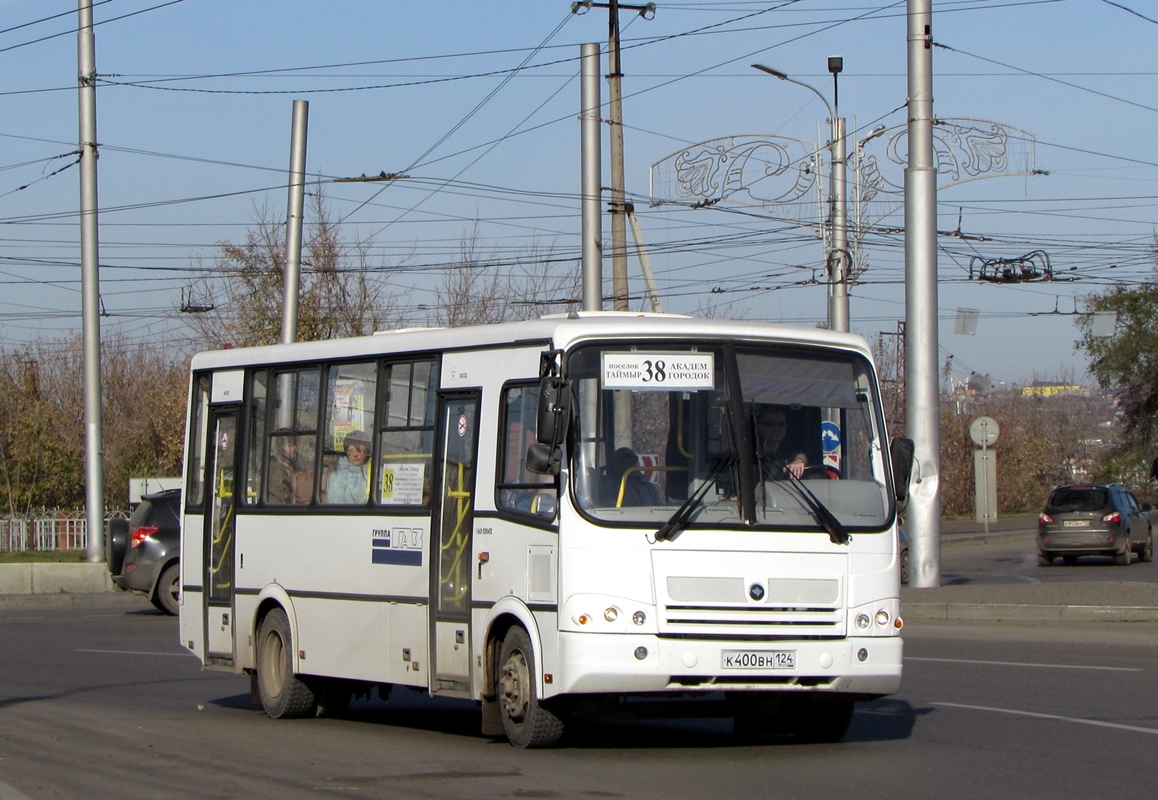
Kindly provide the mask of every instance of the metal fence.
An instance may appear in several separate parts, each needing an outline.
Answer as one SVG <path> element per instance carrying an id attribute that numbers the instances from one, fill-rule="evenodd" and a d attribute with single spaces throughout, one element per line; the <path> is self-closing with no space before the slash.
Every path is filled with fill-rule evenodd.
<path id="1" fill-rule="evenodd" d="M 87 521 L 84 512 L 54 512 L 42 511 L 24 516 L 11 516 L 0 519 L 0 552 L 52 551 L 65 550 L 88 550 Z M 128 518 L 129 513 L 124 511 L 114 511 L 105 513 L 105 521 L 115 518 Z"/>

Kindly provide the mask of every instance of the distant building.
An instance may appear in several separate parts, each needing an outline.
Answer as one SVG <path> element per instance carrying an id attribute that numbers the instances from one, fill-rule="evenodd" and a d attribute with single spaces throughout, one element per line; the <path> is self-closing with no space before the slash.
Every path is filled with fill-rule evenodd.
<path id="1" fill-rule="evenodd" d="M 1035 382 L 1031 385 L 1022 387 L 1021 392 L 1022 396 L 1040 396 L 1044 397 L 1057 396 L 1089 396 L 1089 390 L 1080 385 Z"/>

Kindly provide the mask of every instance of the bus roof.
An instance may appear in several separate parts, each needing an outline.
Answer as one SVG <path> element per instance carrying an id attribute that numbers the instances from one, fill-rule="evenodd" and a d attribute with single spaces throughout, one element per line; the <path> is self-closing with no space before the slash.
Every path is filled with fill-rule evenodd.
<path id="1" fill-rule="evenodd" d="M 745 339 L 794 344 L 816 344 L 854 351 L 871 357 L 867 342 L 858 335 L 805 326 L 746 320 L 701 319 L 682 315 L 635 312 L 593 311 L 545 316 L 535 320 L 453 328 L 412 328 L 382 331 L 366 336 L 245 348 L 235 348 L 197 353 L 192 362 L 193 370 L 238 367 L 253 364 L 293 362 L 413 352 L 417 353 L 541 344 L 565 350 L 581 340 L 619 338 L 635 341 L 652 338 Z"/>

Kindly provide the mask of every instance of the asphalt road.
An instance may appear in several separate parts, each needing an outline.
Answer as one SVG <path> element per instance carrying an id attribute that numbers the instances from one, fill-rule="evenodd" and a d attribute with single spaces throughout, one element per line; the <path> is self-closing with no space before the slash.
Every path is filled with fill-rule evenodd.
<path id="1" fill-rule="evenodd" d="M 823 746 L 797 745 L 772 738 L 735 738 L 727 720 L 587 725 L 556 751 L 522 751 L 478 736 L 479 714 L 473 703 L 432 700 L 419 693 L 397 689 L 388 700 L 356 703 L 349 719 L 271 720 L 249 705 L 247 679 L 205 672 L 176 642 L 176 621 L 145 608 L 93 607 L 0 609 L 0 800 L 55 798 L 286 798 L 327 796 L 453 798 L 522 798 L 888 797 L 988 798 L 1151 796 L 1158 771 L 1153 754 L 1158 738 L 1158 694 L 1151 689 L 1158 670 L 1158 624 L 918 624 L 906 626 L 906 668 L 901 694 L 860 706 L 844 743 Z"/>
<path id="2" fill-rule="evenodd" d="M 1125 581 L 1158 584 L 1158 560 L 1142 564 L 1136 556 L 1128 567 L 1117 566 L 1111 557 L 1082 556 L 1074 566 L 1067 566 L 1058 558 L 1054 566 L 1042 567 L 1038 565 L 1034 533 L 1028 533 L 1023 536 L 1012 536 L 995 539 L 991 543 L 973 542 L 942 548 L 941 579 L 944 586 L 968 584 L 1115 582 Z"/>

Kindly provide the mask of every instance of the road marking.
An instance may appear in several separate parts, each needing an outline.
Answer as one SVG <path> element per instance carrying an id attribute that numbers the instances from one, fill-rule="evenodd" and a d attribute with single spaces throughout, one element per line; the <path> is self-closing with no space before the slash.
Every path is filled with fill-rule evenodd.
<path id="1" fill-rule="evenodd" d="M 922 658 L 905 656 L 904 661 L 932 662 L 941 663 L 986 665 L 1047 668 L 1054 669 L 1070 669 L 1127 672 L 1144 672 L 1143 668 L 1124 668 L 1104 666 L 1054 664 L 976 660 L 933 658 Z"/>
<path id="2" fill-rule="evenodd" d="M 29 796 L 21 792 L 3 781 L 0 781 L 0 800 L 32 800 Z"/>
<path id="3" fill-rule="evenodd" d="M 195 655 L 187 652 L 181 653 L 141 651 L 115 650 L 101 649 L 88 649 L 78 648 L 76 652 L 111 654 L 145 655 L 152 656 L 172 656 L 181 657 Z"/>
<path id="4" fill-rule="evenodd" d="M 1122 730 L 1158 735 L 1158 729 L 1087 719 L 992 707 L 940 702 L 936 702 L 931 705 L 981 711 L 986 711 L 1049 720 L 1069 722 Z"/>

